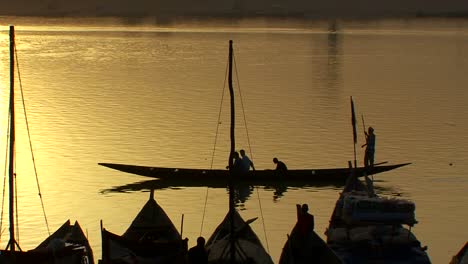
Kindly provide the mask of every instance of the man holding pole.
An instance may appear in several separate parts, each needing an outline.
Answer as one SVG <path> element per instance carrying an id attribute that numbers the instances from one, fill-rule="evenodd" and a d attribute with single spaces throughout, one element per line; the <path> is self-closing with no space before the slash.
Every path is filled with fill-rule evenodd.
<path id="1" fill-rule="evenodd" d="M 364 159 L 364 163 L 365 167 L 372 167 L 374 166 L 374 162 L 375 146 L 376 137 L 374 133 L 374 129 L 372 127 L 368 127 L 368 132 L 365 132 L 366 142 L 366 144 L 362 145 L 362 147 L 366 146 L 365 154 Z"/>

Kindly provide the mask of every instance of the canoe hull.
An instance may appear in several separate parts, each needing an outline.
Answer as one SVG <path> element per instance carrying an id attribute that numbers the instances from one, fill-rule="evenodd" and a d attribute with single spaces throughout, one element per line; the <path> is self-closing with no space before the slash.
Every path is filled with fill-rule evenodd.
<path id="1" fill-rule="evenodd" d="M 110 163 L 109 163 L 98 163 L 99 165 L 124 172 L 149 177 L 161 179 L 195 180 L 201 182 L 205 181 L 208 182 L 227 182 L 229 178 L 229 171 L 216 169 L 208 170 L 200 169 L 169 168 Z M 263 182 L 285 181 L 320 182 L 345 182 L 350 173 L 350 168 L 330 168 L 328 169 L 305 169 L 289 170 L 287 175 L 282 175 L 277 173 L 273 170 L 259 170 L 253 171 L 237 176 L 236 181 Z M 402 163 L 391 165 L 381 165 L 370 168 L 358 167 L 354 173 L 359 177 L 366 175 L 372 175 L 388 171 L 411 164 L 409 163 Z"/>

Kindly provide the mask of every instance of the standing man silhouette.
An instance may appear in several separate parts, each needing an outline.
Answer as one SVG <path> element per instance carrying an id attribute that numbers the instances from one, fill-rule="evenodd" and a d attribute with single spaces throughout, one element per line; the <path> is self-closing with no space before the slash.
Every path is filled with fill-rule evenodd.
<path id="1" fill-rule="evenodd" d="M 365 154 L 364 159 L 364 166 L 367 167 L 372 167 L 374 166 L 374 162 L 375 148 L 376 137 L 374 133 L 374 129 L 372 127 L 368 127 L 368 132 L 365 132 L 366 140 L 366 144 L 362 145 L 362 147 L 366 146 Z"/>

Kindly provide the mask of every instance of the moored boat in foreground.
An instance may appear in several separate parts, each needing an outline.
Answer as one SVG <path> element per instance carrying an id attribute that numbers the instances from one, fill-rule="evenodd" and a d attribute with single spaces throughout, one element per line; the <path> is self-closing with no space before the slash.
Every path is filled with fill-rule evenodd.
<path id="1" fill-rule="evenodd" d="M 466 242 L 464 246 L 460 249 L 458 253 L 454 256 L 453 257 L 450 263 L 451 264 L 468 264 L 468 242 Z"/>
<path id="2" fill-rule="evenodd" d="M 154 198 L 154 192 L 151 190 L 149 199 L 140 211 L 130 226 L 123 235 L 117 235 L 105 229 L 101 222 L 102 250 L 102 259 L 98 262 L 102 264 L 127 263 L 158 263 L 177 264 L 186 262 L 187 246 L 188 239 L 183 239 L 177 229 L 164 211 L 156 202 Z"/>
<path id="3" fill-rule="evenodd" d="M 67 220 L 64 224 L 38 246 L 35 250 L 40 250 L 41 248 L 45 248 L 50 247 L 51 244 L 58 241 L 71 245 L 75 245 L 78 248 L 84 248 L 84 253 L 86 254 L 85 263 L 90 264 L 94 264 L 94 258 L 92 249 L 86 236 L 77 220 L 74 224 L 71 224 L 70 220 Z"/>
<path id="4" fill-rule="evenodd" d="M 250 219 L 246 221 L 242 218 L 236 210 L 229 212 L 208 240 L 206 244 L 206 249 L 208 253 L 208 263 L 230 263 L 231 254 L 234 254 L 234 263 L 248 263 L 269 264 L 273 264 L 272 259 L 263 246 L 261 242 L 249 224 L 256 220 L 257 218 Z M 233 239 L 234 247 L 234 252 L 232 253 L 230 248 L 231 239 Z M 231 233 L 231 219 L 233 219 L 233 225 L 234 231 Z"/>
<path id="5" fill-rule="evenodd" d="M 5 264 L 29 264 L 33 263 L 38 264 L 78 264 L 87 263 L 94 264 L 93 255 L 87 239 L 78 223 L 71 225 L 69 220 L 64 223 L 60 228 L 37 247 L 31 250 L 23 251 L 18 243 L 19 239 L 16 235 L 16 211 L 17 207 L 16 198 L 16 186 L 17 170 L 15 146 L 15 101 L 14 76 L 16 48 L 15 41 L 14 26 L 10 26 L 10 86 L 9 105 L 8 132 L 9 136 L 7 145 L 8 151 L 8 169 L 9 211 L 9 232 L 10 236 L 6 249 L 0 250 L 0 263 Z M 42 193 L 39 193 L 40 198 Z"/>
<path id="6" fill-rule="evenodd" d="M 351 175 L 350 180 L 340 195 L 330 220 L 330 224 L 325 233 L 327 237 L 327 244 L 339 257 L 343 263 L 398 263 L 427 264 L 432 263 L 426 251 L 427 247 L 422 247 L 420 242 L 410 230 L 417 222 L 415 218 L 415 204 L 409 200 L 383 197 L 377 195 L 373 192 L 372 181 L 366 177 L 367 186 Z"/>
<path id="7" fill-rule="evenodd" d="M 280 257 L 279 264 L 341 264 L 341 262 L 337 255 L 330 249 L 324 240 L 317 235 L 313 229 L 313 227 L 309 230 L 304 231 L 300 220 L 302 212 L 301 209 L 301 205 L 296 205 L 297 213 L 297 221 L 291 232 L 288 236 L 287 240 L 284 246 Z"/>

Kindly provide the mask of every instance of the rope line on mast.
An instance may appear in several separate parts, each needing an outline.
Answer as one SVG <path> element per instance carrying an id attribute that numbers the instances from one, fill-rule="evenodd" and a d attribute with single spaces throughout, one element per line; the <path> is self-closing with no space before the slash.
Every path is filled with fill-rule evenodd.
<path id="1" fill-rule="evenodd" d="M 244 122 L 246 133 L 249 152 L 252 161 L 253 163 L 254 159 L 251 146 L 249 133 L 247 123 L 246 115 L 243 102 L 239 78 L 238 70 L 236 62 L 235 55 L 233 56 L 234 66 L 234 67 L 236 71 L 236 75 L 237 83 L 239 94 L 241 105 Z M 265 220 L 261 203 L 260 199 L 260 195 L 257 187 L 255 187 L 257 194 L 259 205 L 260 212 L 262 221 L 262 225 L 265 238 L 267 251 L 269 252 L 269 248 L 268 237 L 266 231 L 265 224 Z"/>
<path id="2" fill-rule="evenodd" d="M 248 129 L 246 116 L 242 96 L 240 84 L 238 71 L 236 61 L 235 56 L 233 53 L 233 58 L 234 66 L 236 73 L 237 85 L 239 93 L 239 96 L 241 104 L 242 111 L 244 122 L 246 133 L 247 140 L 249 151 L 250 157 L 253 163 L 254 159 L 251 147 L 250 138 Z"/>
<path id="3" fill-rule="evenodd" d="M 216 148 L 217 140 L 219 132 L 219 129 L 222 111 L 222 106 L 223 104 L 227 78 L 228 68 L 229 66 L 227 61 L 227 63 L 225 71 L 225 77 L 222 92 L 221 96 L 221 100 L 219 108 L 217 124 L 216 128 L 215 139 L 214 143 L 212 156 L 210 168 L 211 170 L 213 167 L 214 159 Z"/>
<path id="4" fill-rule="evenodd" d="M 15 209 L 15 219 L 16 223 L 15 227 L 16 229 L 15 233 L 16 235 L 15 242 L 18 247 L 19 247 L 20 236 L 19 233 L 19 223 L 18 204 L 18 198 L 16 194 L 17 194 L 17 186 L 16 173 L 13 174 L 14 182 L 14 189 Z M 14 167 L 15 165 L 15 172 L 16 170 L 16 161 L 15 162 Z M 15 156 L 15 159 L 13 160 L 17 160 Z"/>
<path id="5" fill-rule="evenodd" d="M 16 64 L 18 75 L 18 79 L 20 88 L 22 105 L 23 105 L 24 115 L 28 137 L 29 144 L 34 171 L 37 187 L 38 191 L 38 195 L 40 199 L 43 213 L 47 229 L 49 236 L 51 235 L 47 217 L 45 210 L 45 206 L 42 197 L 37 169 L 32 144 L 31 137 L 27 115 L 27 109 L 26 109 L 24 97 L 20 71 L 19 66 L 17 51 L 16 47 L 16 43 L 15 42 L 14 50 L 15 54 Z"/>
<path id="6" fill-rule="evenodd" d="M 264 218 L 263 211 L 260 199 L 260 195 L 258 189 L 258 187 L 255 187 L 256 190 L 259 203 L 259 207 L 262 221 L 262 225 L 265 238 L 266 244 L 267 252 L 270 253 L 268 239 L 267 233 L 266 231 Z"/>
<path id="7" fill-rule="evenodd" d="M 6 149 L 5 157 L 4 176 L 3 181 L 2 200 L 2 205 L 0 219 L 0 228 L 1 232 L 0 235 L 0 239 L 3 232 L 2 228 L 3 226 L 3 219 L 4 207 L 5 199 L 6 187 L 6 183 L 8 168 L 8 161 L 7 163 L 8 155 L 9 136 L 10 130 L 10 126 L 7 126 L 6 143 L 7 148 Z M 10 115 L 8 115 L 8 124 L 10 120 Z"/>
<path id="8" fill-rule="evenodd" d="M 223 103 L 226 86 L 228 67 L 228 63 L 227 61 L 225 72 L 225 77 L 221 96 L 221 100 L 219 108 L 217 124 L 216 128 L 215 137 L 212 155 L 211 160 L 210 169 L 213 169 L 214 160 L 216 149 L 217 141 L 219 133 L 220 122 L 221 118 L 222 110 Z M 204 225 L 204 221 L 206 213 L 207 203 L 208 199 L 209 187 L 206 187 L 206 192 L 204 205 L 203 210 L 201 227 L 199 236 L 201 236 L 203 229 Z"/>

